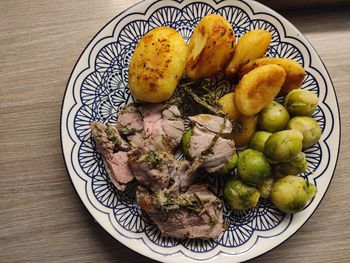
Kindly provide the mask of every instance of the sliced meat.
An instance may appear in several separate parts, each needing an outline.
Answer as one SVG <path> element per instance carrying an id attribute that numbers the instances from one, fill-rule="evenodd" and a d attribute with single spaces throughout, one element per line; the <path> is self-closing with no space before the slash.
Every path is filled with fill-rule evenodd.
<path id="1" fill-rule="evenodd" d="M 141 187 L 136 190 L 136 199 L 142 209 L 145 210 L 158 227 L 163 235 L 178 238 L 201 238 L 205 239 L 216 238 L 223 232 L 223 220 L 222 201 L 211 192 L 206 185 L 192 185 L 187 192 L 179 195 L 173 195 L 167 190 L 163 190 L 156 193 L 152 194 L 146 189 Z"/>
<path id="2" fill-rule="evenodd" d="M 102 123 L 94 122 L 91 125 L 92 135 L 94 140 L 96 144 L 97 151 L 100 153 L 106 169 L 106 171 L 111 181 L 115 186 L 119 190 L 123 191 L 127 183 L 133 180 L 134 177 L 128 166 L 128 158 L 126 151 L 130 149 L 129 145 L 119 134 L 117 129 L 114 125 L 108 124 L 106 125 Z"/>
<path id="3" fill-rule="evenodd" d="M 169 138 L 171 143 L 175 146 L 179 144 L 181 140 L 184 129 L 184 121 L 181 116 L 179 109 L 173 105 L 168 108 L 163 110 L 161 105 L 148 105 L 140 108 L 140 111 L 143 117 L 143 125 L 144 129 L 142 134 L 144 138 L 156 135 L 165 135 Z"/>
<path id="4" fill-rule="evenodd" d="M 171 152 L 172 150 L 172 145 L 169 141 L 168 137 L 164 135 L 154 135 L 146 139 L 142 139 L 139 144 L 138 147 L 134 147 L 133 149 L 128 152 L 128 156 L 133 159 L 137 159 L 141 157 L 141 155 L 146 153 L 149 151 Z"/>
<path id="5" fill-rule="evenodd" d="M 179 110 L 177 106 L 173 105 L 166 109 L 162 112 L 162 121 L 163 119 L 162 126 L 163 130 L 166 135 L 175 141 L 176 144 L 180 144 L 182 136 L 184 132 L 185 127 L 184 125 L 184 121 Z"/>
<path id="6" fill-rule="evenodd" d="M 164 132 L 161 125 L 162 114 L 162 110 L 161 105 L 157 104 L 159 105 L 147 105 L 140 107 L 140 111 L 143 117 L 143 132 L 142 134 L 144 138 L 147 138 L 152 135 L 157 135 L 164 134 Z"/>
<path id="7" fill-rule="evenodd" d="M 169 191 L 172 193 L 177 193 L 186 191 L 189 187 L 194 182 L 197 177 L 197 170 L 202 164 L 201 160 L 196 160 L 196 159 L 191 163 L 193 164 L 189 165 L 188 161 L 177 161 L 177 168 L 173 171 L 175 171 L 172 175 L 172 182 L 173 182 L 169 187 Z"/>
<path id="8" fill-rule="evenodd" d="M 192 181 L 191 179 L 192 174 L 187 174 L 186 172 L 190 166 L 189 162 L 184 160 L 180 161 L 175 159 L 173 155 L 169 153 L 155 150 L 150 150 L 137 156 L 138 152 L 131 156 L 130 157 L 129 162 L 129 166 L 131 170 L 140 184 L 154 191 L 155 191 L 170 187 L 172 192 L 179 192 L 179 190 L 186 190 L 189 185 Z"/>
<path id="9" fill-rule="evenodd" d="M 143 141 L 139 148 L 142 148 L 143 152 L 146 152 L 152 150 L 156 150 L 164 152 L 171 152 L 172 150 L 172 145 L 167 136 L 162 134 L 163 135 L 153 135 Z"/>
<path id="10" fill-rule="evenodd" d="M 141 209 L 145 210 L 148 213 L 155 213 L 160 212 L 155 206 L 153 202 L 153 198 L 151 192 L 146 188 L 142 186 L 138 186 L 136 190 L 136 199 Z"/>
<path id="11" fill-rule="evenodd" d="M 189 119 L 193 124 L 204 128 L 213 133 L 219 133 L 223 124 L 224 120 L 225 119 L 221 117 L 208 114 L 199 114 L 194 116 L 190 116 Z M 221 133 L 223 135 L 229 134 L 231 133 L 233 128 L 231 123 L 228 119 L 227 121 L 226 119 L 224 128 Z"/>
<path id="12" fill-rule="evenodd" d="M 193 131 L 188 151 L 190 156 L 194 158 L 203 156 L 204 160 L 203 162 L 203 166 L 209 173 L 218 171 L 225 166 L 225 165 L 232 157 L 236 153 L 234 141 L 226 139 L 219 137 L 211 149 L 210 153 L 204 156 L 202 154 L 210 145 L 216 134 L 210 132 L 204 128 L 198 125 L 194 125 Z"/>
<path id="13" fill-rule="evenodd" d="M 170 183 L 171 173 L 171 168 L 175 165 L 175 161 L 170 154 L 165 152 L 155 151 L 151 150 L 143 154 L 138 158 L 130 158 L 129 162 L 129 166 L 135 177 L 140 184 L 154 191 L 168 187 Z"/>
<path id="14" fill-rule="evenodd" d="M 114 125 L 110 124 L 105 124 L 97 122 L 92 122 L 91 124 L 92 136 L 96 144 L 97 151 L 107 160 L 111 159 L 115 153 L 119 150 L 129 150 L 130 146 L 119 134 L 117 129 Z"/>
<path id="15" fill-rule="evenodd" d="M 137 107 L 136 108 L 133 104 L 129 104 L 129 105 L 124 106 L 121 110 L 118 115 L 117 122 L 117 127 L 120 133 L 125 136 L 134 134 L 143 130 L 143 120 L 140 112 Z"/>
<path id="16" fill-rule="evenodd" d="M 119 151 L 113 155 L 112 159 L 106 160 L 104 157 L 103 159 L 106 169 L 106 171 L 111 181 L 118 190 L 123 191 L 125 190 L 126 185 L 134 179 L 134 176 L 128 166 L 128 157 L 126 152 Z"/>
<path id="17" fill-rule="evenodd" d="M 130 135 L 127 137 L 128 141 L 133 148 L 138 147 L 142 144 L 144 143 L 144 139 L 141 132 L 137 132 L 137 133 Z"/>

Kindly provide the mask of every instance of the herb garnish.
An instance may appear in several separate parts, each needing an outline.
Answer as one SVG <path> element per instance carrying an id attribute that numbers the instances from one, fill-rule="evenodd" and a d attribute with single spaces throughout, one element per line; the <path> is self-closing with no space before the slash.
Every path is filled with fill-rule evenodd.
<path id="1" fill-rule="evenodd" d="M 152 169 L 156 169 L 160 170 L 160 169 L 163 164 L 163 159 L 160 152 L 153 150 L 151 150 L 145 154 L 145 163 Z"/>
<path id="2" fill-rule="evenodd" d="M 114 152 L 117 152 L 121 144 L 121 142 L 118 136 L 118 134 L 115 128 L 108 124 L 107 125 L 106 133 L 107 135 L 107 139 L 112 142 L 114 143 L 115 149 L 114 147 Z"/>

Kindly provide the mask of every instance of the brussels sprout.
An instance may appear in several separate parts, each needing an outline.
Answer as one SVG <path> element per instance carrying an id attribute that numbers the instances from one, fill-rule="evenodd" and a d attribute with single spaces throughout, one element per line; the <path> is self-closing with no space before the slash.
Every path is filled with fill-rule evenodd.
<path id="1" fill-rule="evenodd" d="M 236 154 L 234 154 L 230 161 L 228 161 L 224 167 L 215 173 L 215 174 L 220 175 L 224 175 L 228 174 L 232 171 L 233 171 L 237 164 L 238 159 L 238 155 Z"/>
<path id="2" fill-rule="evenodd" d="M 299 89 L 295 89 L 297 90 L 293 90 L 286 96 L 284 104 L 291 116 L 311 116 L 315 111 L 317 107 L 318 102 L 318 98 L 317 95 L 312 92 L 305 90 Z"/>
<path id="3" fill-rule="evenodd" d="M 262 130 L 270 132 L 275 132 L 283 130 L 287 125 L 290 119 L 289 113 L 283 105 L 275 101 L 272 101 L 269 105 L 264 108 L 259 114 L 258 121 L 259 128 Z"/>
<path id="4" fill-rule="evenodd" d="M 280 178 L 286 175 L 296 175 L 305 171 L 306 171 L 307 167 L 307 161 L 304 153 L 300 152 L 296 157 L 289 162 L 283 162 L 272 165 L 272 169 L 273 173 L 276 178 Z"/>
<path id="5" fill-rule="evenodd" d="M 273 184 L 270 198 L 273 204 L 280 210 L 287 213 L 294 213 L 300 211 L 305 207 L 307 203 L 317 192 L 317 188 L 312 184 L 307 182 L 301 177 L 289 175 L 278 180 Z"/>
<path id="6" fill-rule="evenodd" d="M 271 172 L 271 168 L 269 163 L 265 157 L 263 153 L 250 149 L 248 149 L 243 151 L 240 155 L 238 160 L 237 167 L 238 174 L 242 181 L 246 183 L 251 184 L 257 185 L 261 183 L 266 179 L 270 177 Z"/>
<path id="7" fill-rule="evenodd" d="M 271 160 L 271 162 L 277 163 L 282 162 L 288 162 L 295 158 L 301 151 L 302 147 L 302 143 L 303 137 L 302 133 L 297 130 L 283 130 L 285 131 L 280 131 L 273 134 L 268 138 L 265 144 L 264 151 L 265 155 Z"/>
<path id="8" fill-rule="evenodd" d="M 192 129 L 190 129 L 186 131 L 185 132 L 182 137 L 181 145 L 185 156 L 187 159 L 191 159 L 191 158 L 188 152 L 190 144 L 190 140 L 193 133 Z"/>
<path id="9" fill-rule="evenodd" d="M 263 131 L 257 131 L 253 136 L 249 144 L 249 148 L 250 148 L 257 151 L 262 152 L 264 151 L 264 146 L 266 141 L 272 133 Z"/>
<path id="10" fill-rule="evenodd" d="M 260 197 L 260 193 L 259 192 L 256 188 L 248 186 L 243 183 L 239 180 L 234 178 L 235 179 L 230 179 L 226 184 L 224 188 L 224 196 L 227 201 L 231 207 L 231 208 L 236 209 L 241 209 L 239 210 L 251 208 L 256 206 Z"/>
<path id="11" fill-rule="evenodd" d="M 269 178 L 269 179 L 264 180 L 261 184 L 257 186 L 258 189 L 262 198 L 267 198 L 269 197 L 271 193 L 272 187 L 274 181 L 273 178 Z"/>
<path id="12" fill-rule="evenodd" d="M 300 117 L 296 117 L 292 118 L 288 124 L 288 128 L 300 131 L 303 135 L 303 142 L 302 140 L 303 147 L 301 148 L 305 149 L 314 145 L 320 139 L 321 135 L 322 132 L 320 127 L 316 121 L 311 117 L 302 116 Z"/>

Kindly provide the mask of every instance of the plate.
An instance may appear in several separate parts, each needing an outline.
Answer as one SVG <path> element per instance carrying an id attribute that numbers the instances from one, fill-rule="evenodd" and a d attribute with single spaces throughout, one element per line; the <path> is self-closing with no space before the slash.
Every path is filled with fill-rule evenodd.
<path id="1" fill-rule="evenodd" d="M 61 122 L 61 139 L 64 158 L 70 178 L 79 196 L 86 207 L 99 224 L 116 239 L 130 248 L 148 257 L 164 262 L 207 261 L 231 262 L 248 260 L 269 251 L 290 237 L 305 223 L 315 210 L 324 196 L 332 178 L 338 156 L 340 137 L 340 124 L 338 104 L 332 83 L 325 67 L 316 52 L 307 40 L 291 23 L 274 11 L 255 1 L 215 0 L 206 1 L 176 0 L 153 0 L 138 3 L 117 16 L 98 32 L 82 53 L 71 74 L 62 105 Z M 314 92 L 319 96 L 319 106 L 314 116 L 322 128 L 322 137 L 316 145 L 306 150 L 308 169 L 302 176 L 318 187 L 318 193 L 303 211 L 293 215 L 281 213 L 269 202 L 261 201 L 257 208 L 241 211 L 231 211 L 225 203 L 224 216 L 228 229 L 216 240 L 183 239 L 163 238 L 158 229 L 140 209 L 135 201 L 128 197 L 128 193 L 117 192 L 108 180 L 101 158 L 95 150 L 89 126 L 91 121 L 115 122 L 118 110 L 132 99 L 128 87 L 128 66 L 135 47 L 141 37 L 151 29 L 162 25 L 174 28 L 188 41 L 194 28 L 200 19 L 211 12 L 223 15 L 233 26 L 237 37 L 252 29 L 265 29 L 272 33 L 272 40 L 267 56 L 290 58 L 300 63 L 306 70 L 306 77 L 301 87 Z M 223 182 L 215 178 L 211 178 L 211 187 L 217 193 Z M 216 79 L 217 86 L 225 84 L 225 80 Z"/>

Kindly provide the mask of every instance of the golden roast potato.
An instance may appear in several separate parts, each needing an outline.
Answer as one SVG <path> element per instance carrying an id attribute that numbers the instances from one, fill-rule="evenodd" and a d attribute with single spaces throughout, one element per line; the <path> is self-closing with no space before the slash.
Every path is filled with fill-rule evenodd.
<path id="1" fill-rule="evenodd" d="M 235 104 L 238 110 L 243 114 L 249 116 L 257 114 L 259 111 L 273 101 L 273 100 L 277 95 L 280 91 L 283 84 L 285 80 L 286 74 L 285 70 L 280 66 L 271 64 L 258 67 L 254 69 L 242 77 L 242 78 L 235 88 Z"/>
<path id="2" fill-rule="evenodd" d="M 248 116 L 242 115 L 235 121 L 241 126 L 241 130 L 234 130 L 231 135 L 231 137 L 234 141 L 236 146 L 242 146 L 249 143 L 249 142 L 253 136 L 256 131 L 258 116 L 259 115 Z"/>
<path id="3" fill-rule="evenodd" d="M 185 41 L 176 30 L 166 27 L 159 27 L 152 30 L 142 37 L 135 50 L 130 63 L 129 70 L 129 87 L 134 98 L 140 101 L 154 103 L 164 102 L 171 97 L 179 81 L 182 77 L 186 63 L 186 58 L 187 50 Z"/>
<path id="4" fill-rule="evenodd" d="M 250 116 L 246 116 L 239 112 L 235 105 L 235 92 L 231 92 L 226 94 L 219 99 L 219 103 L 221 104 L 223 110 L 227 115 L 230 120 L 234 120 L 236 122 L 236 126 L 228 137 L 230 139 L 234 140 L 236 146 L 241 146 L 246 144 L 249 142 L 256 130 L 257 124 L 257 119 L 258 121 L 257 115 Z"/>
<path id="5" fill-rule="evenodd" d="M 231 58 L 234 50 L 235 37 L 232 26 L 222 16 L 214 14 L 210 14 L 201 19 L 201 20 L 197 25 L 192 35 L 188 46 L 186 67 L 185 71 L 187 76 L 192 79 L 204 78 L 212 76 L 221 71 Z"/>
<path id="6" fill-rule="evenodd" d="M 237 109 L 235 105 L 234 98 L 234 92 L 230 92 L 221 97 L 218 101 L 219 103 L 222 107 L 223 113 L 224 111 L 227 115 L 229 119 L 233 120 L 238 119 L 241 114 Z"/>
<path id="7" fill-rule="evenodd" d="M 254 30 L 250 31 L 245 34 L 239 39 L 234 52 L 232 59 L 226 67 L 225 70 L 225 75 L 230 78 L 235 76 L 235 75 L 242 66 L 251 61 L 264 56 L 268 48 L 271 41 L 271 34 L 267 30 Z"/>
<path id="8" fill-rule="evenodd" d="M 280 92 L 279 95 L 283 96 L 288 94 L 291 90 L 295 89 L 300 88 L 305 76 L 305 71 L 301 65 L 295 61 L 285 58 L 260 58 L 249 63 L 242 67 L 239 72 L 239 78 L 242 78 L 246 74 L 255 68 L 264 65 L 271 64 L 275 64 L 283 67 L 286 72 L 286 77 Z"/>

